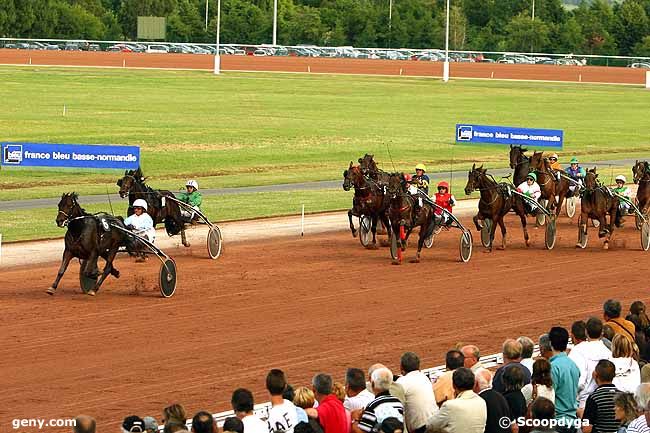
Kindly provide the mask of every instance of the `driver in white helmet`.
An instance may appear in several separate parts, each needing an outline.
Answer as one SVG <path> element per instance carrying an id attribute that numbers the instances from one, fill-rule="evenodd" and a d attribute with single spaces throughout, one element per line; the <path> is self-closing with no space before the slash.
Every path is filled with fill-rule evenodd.
<path id="1" fill-rule="evenodd" d="M 134 213 L 125 219 L 124 223 L 128 229 L 141 236 L 153 243 L 155 240 L 155 229 L 153 221 L 147 212 L 148 205 L 146 201 L 142 199 L 138 199 L 133 202 L 132 206 Z M 144 254 L 138 254 L 135 262 L 143 262 L 145 257 Z"/>
<path id="2" fill-rule="evenodd" d="M 193 208 L 200 211 L 200 207 L 202 203 L 202 197 L 200 192 L 198 191 L 199 187 L 197 181 L 192 179 L 187 181 L 186 186 L 186 192 L 180 194 L 179 199 L 183 202 L 189 204 Z M 185 209 L 181 209 L 181 213 L 183 217 L 190 221 L 194 219 L 194 212 L 191 212 Z"/>
<path id="3" fill-rule="evenodd" d="M 613 190 L 615 192 L 619 195 L 631 200 L 632 196 L 632 192 L 630 188 L 626 184 L 626 177 L 623 175 L 619 175 L 615 178 L 616 186 Z M 619 206 L 622 215 L 629 213 L 631 207 L 630 202 L 626 200 L 620 199 L 619 202 L 620 202 Z"/>

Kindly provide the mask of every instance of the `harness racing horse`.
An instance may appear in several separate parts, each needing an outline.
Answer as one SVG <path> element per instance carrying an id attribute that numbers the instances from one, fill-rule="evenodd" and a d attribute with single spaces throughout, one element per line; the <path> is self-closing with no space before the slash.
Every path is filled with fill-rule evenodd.
<path id="1" fill-rule="evenodd" d="M 128 235 L 118 229 L 114 229 L 111 225 L 115 225 L 126 229 L 122 219 L 105 213 L 93 215 L 86 213 L 77 201 L 78 196 L 75 192 L 63 194 L 58 205 L 58 213 L 56 219 L 57 226 L 62 227 L 67 226 L 67 231 L 65 237 L 65 247 L 61 264 L 55 280 L 51 287 L 46 290 L 48 294 L 53 295 L 72 258 L 78 258 L 81 264 L 80 275 L 84 278 L 96 281 L 95 286 L 86 293 L 93 297 L 109 274 L 119 279 L 120 273 L 112 264 L 120 246 L 126 246 L 130 254 L 134 251 L 134 244 Z M 98 280 L 99 272 L 97 262 L 100 256 L 107 262 Z"/>
<path id="2" fill-rule="evenodd" d="M 510 161 L 510 168 L 514 170 L 513 179 L 515 185 L 517 186 L 524 182 L 526 178 L 530 171 L 530 158 L 524 154 L 528 150 L 520 146 L 514 146 L 510 145 L 509 159 Z"/>
<path id="3" fill-rule="evenodd" d="M 350 227 L 353 237 L 357 234 L 352 220 L 352 216 L 361 217 L 362 215 L 370 217 L 371 222 L 372 242 L 367 248 L 376 249 L 376 239 L 377 223 L 380 218 L 385 227 L 388 227 L 388 219 L 386 215 L 387 202 L 383 187 L 376 182 L 365 177 L 359 166 L 355 166 L 350 161 L 350 166 L 343 174 L 344 178 L 343 189 L 348 191 L 354 187 L 355 193 L 353 199 L 353 207 L 348 211 L 348 215 Z"/>
<path id="4" fill-rule="evenodd" d="M 637 201 L 637 206 L 643 215 L 647 215 L 650 207 L 650 164 L 646 161 L 636 161 L 636 162 L 632 170 L 634 183 L 639 185 L 638 186 L 636 197 Z"/>
<path id="5" fill-rule="evenodd" d="M 619 198 L 612 194 L 608 188 L 600 183 L 597 178 L 596 168 L 588 169 L 584 183 L 584 189 L 581 201 L 581 215 L 579 221 L 579 239 L 576 246 L 582 248 L 586 248 L 587 234 L 587 224 L 588 218 L 596 219 L 600 222 L 599 229 L 599 238 L 605 238 L 603 248 L 607 250 L 614 230 L 614 226 L 620 226 Z M 609 224 L 607 224 L 607 216 L 609 213 Z"/>
<path id="6" fill-rule="evenodd" d="M 559 216 L 564 201 L 569 191 L 570 181 L 565 177 L 567 173 L 560 171 L 565 176 L 561 176 L 559 182 L 551 168 L 549 158 L 544 158 L 542 152 L 535 152 L 530 159 L 530 169 L 537 173 L 537 181 L 540 186 L 542 194 L 540 199 L 547 200 L 547 209 L 552 212 L 553 210 Z"/>
<path id="7" fill-rule="evenodd" d="M 391 235 L 391 242 L 399 240 L 401 251 L 405 251 L 408 238 L 414 228 L 420 227 L 417 252 L 415 258 L 410 261 L 413 263 L 419 263 L 421 252 L 424 242 L 433 232 L 435 225 L 435 215 L 433 207 L 428 203 L 424 201 L 422 206 L 416 210 L 416 200 L 407 191 L 407 184 L 403 174 L 396 174 L 390 174 L 388 188 L 389 201 L 388 216 L 390 221 Z M 396 265 L 400 264 L 401 253 L 398 252 L 398 258 L 394 258 L 392 263 Z"/>
<path id="8" fill-rule="evenodd" d="M 119 194 L 122 199 L 128 195 L 130 207 L 127 211 L 128 216 L 132 215 L 134 212 L 131 206 L 136 199 L 144 199 L 147 203 L 148 207 L 147 212 L 153 220 L 154 226 L 163 222 L 168 235 L 173 236 L 180 232 L 182 243 L 185 247 L 189 247 L 190 245 L 186 238 L 185 229 L 185 222 L 183 219 L 180 206 L 174 200 L 164 200 L 164 197 L 175 197 L 171 191 L 165 190 L 154 190 L 145 183 L 146 179 L 143 174 L 140 167 L 136 170 L 127 170 L 122 178 L 117 181 L 117 185 L 120 187 Z"/>
<path id="9" fill-rule="evenodd" d="M 504 221 L 505 215 L 512 209 L 520 217 L 526 246 L 530 246 L 529 235 L 527 230 L 526 211 L 522 199 L 508 192 L 510 187 L 508 184 L 503 183 L 499 184 L 492 178 L 482 166 L 478 167 L 474 164 L 468 174 L 468 180 L 465 189 L 465 194 L 469 195 L 476 190 L 480 191 L 480 198 L 478 206 L 478 212 L 473 218 L 474 223 L 478 231 L 483 230 L 479 220 L 485 221 L 490 220 L 493 222 L 490 227 L 490 241 L 487 247 L 488 252 L 492 252 L 492 246 L 496 229 L 496 224 L 500 225 L 502 236 L 502 245 L 499 249 L 505 249 L 506 245 L 506 229 Z"/>
<path id="10" fill-rule="evenodd" d="M 364 175 L 369 177 L 373 180 L 379 183 L 383 186 L 388 185 L 390 174 L 378 168 L 375 160 L 374 159 L 374 155 L 370 154 L 365 154 L 364 157 L 358 159 L 360 169 Z"/>

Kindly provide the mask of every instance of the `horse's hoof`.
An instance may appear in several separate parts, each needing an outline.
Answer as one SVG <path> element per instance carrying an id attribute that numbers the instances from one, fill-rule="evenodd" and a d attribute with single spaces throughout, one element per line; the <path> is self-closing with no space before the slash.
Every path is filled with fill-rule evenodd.
<path id="1" fill-rule="evenodd" d="M 356 230 L 352 232 L 352 236 L 355 238 L 357 237 L 357 233 Z"/>
<path id="2" fill-rule="evenodd" d="M 525 243 L 525 245 L 527 248 L 530 247 L 530 243 L 529 240 L 526 240 Z"/>
<path id="3" fill-rule="evenodd" d="M 87 292 L 87 295 L 94 297 L 96 295 L 96 291 L 91 289 L 91 290 Z"/>
<path id="4" fill-rule="evenodd" d="M 498 249 L 496 250 L 503 251 L 507 248 L 504 246 L 500 246 L 496 248 Z"/>
<path id="5" fill-rule="evenodd" d="M 483 253 L 491 253 L 492 251 L 492 249 L 487 249 L 483 250 Z"/>
<path id="6" fill-rule="evenodd" d="M 50 295 L 54 295 L 56 291 L 57 290 L 53 287 L 49 287 L 46 291 L 47 294 Z"/>
<path id="7" fill-rule="evenodd" d="M 577 248 L 582 248 L 582 245 L 579 243 L 578 243 L 574 246 Z"/>
<path id="8" fill-rule="evenodd" d="M 400 265 L 401 263 L 401 262 L 397 260 L 393 260 L 391 263 L 393 264 L 391 265 Z"/>
<path id="9" fill-rule="evenodd" d="M 183 245 L 184 247 L 188 248 L 192 245 L 188 242 L 187 242 L 183 243 Z"/>
<path id="10" fill-rule="evenodd" d="M 120 277 L 120 272 L 116 270 L 115 269 L 114 273 L 111 274 L 117 279 L 121 278 Z"/>
<path id="11" fill-rule="evenodd" d="M 378 248 L 379 247 L 375 244 L 369 244 L 366 248 L 366 249 L 373 250 L 377 250 Z"/>
<path id="12" fill-rule="evenodd" d="M 415 259 L 411 259 L 410 262 L 411 263 L 420 263 L 420 259 L 416 258 Z"/>

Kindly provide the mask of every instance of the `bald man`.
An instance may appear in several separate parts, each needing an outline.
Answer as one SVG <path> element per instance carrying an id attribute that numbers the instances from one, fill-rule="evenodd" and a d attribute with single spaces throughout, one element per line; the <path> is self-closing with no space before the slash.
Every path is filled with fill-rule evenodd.
<path id="1" fill-rule="evenodd" d="M 75 418 L 75 425 L 73 429 L 73 433 L 96 433 L 96 423 L 95 419 L 89 416 L 85 415 L 80 415 Z"/>

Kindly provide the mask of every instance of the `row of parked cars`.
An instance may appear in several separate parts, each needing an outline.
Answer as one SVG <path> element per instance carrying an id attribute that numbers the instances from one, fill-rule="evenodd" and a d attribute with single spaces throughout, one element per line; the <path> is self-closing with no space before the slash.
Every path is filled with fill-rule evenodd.
<path id="1" fill-rule="evenodd" d="M 425 50 L 419 49 L 391 49 L 343 47 L 321 47 L 310 45 L 290 46 L 275 46 L 269 45 L 251 46 L 227 44 L 220 46 L 219 53 L 224 55 L 277 56 L 371 59 L 404 60 L 441 62 L 445 60 L 445 51 L 434 49 Z M 85 41 L 69 41 L 58 43 L 32 41 L 28 42 L 6 42 L 2 46 L 7 49 L 36 50 L 97 51 L 148 53 L 173 53 L 213 55 L 217 54 L 216 44 L 193 44 L 143 43 L 129 42 L 113 44 L 102 44 Z M 584 58 L 578 59 L 571 56 L 560 58 L 533 56 L 522 54 L 506 54 L 499 57 L 488 57 L 481 53 L 466 53 L 450 52 L 450 62 L 493 62 L 507 64 L 540 64 L 578 66 L 586 65 L 588 61 Z M 650 61 L 636 61 L 627 66 L 633 68 L 650 69 Z"/>

